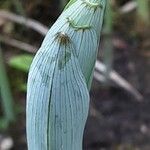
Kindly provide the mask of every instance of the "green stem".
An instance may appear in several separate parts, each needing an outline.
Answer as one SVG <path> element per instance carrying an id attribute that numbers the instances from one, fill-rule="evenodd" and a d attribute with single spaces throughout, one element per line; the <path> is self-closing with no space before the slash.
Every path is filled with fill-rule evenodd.
<path id="1" fill-rule="evenodd" d="M 113 17 L 112 14 L 112 9 L 110 3 L 111 2 L 107 2 L 106 9 L 105 18 L 105 22 L 104 31 L 106 35 L 106 37 L 104 41 L 104 64 L 106 65 L 106 69 L 105 74 L 106 81 L 108 81 L 110 72 L 112 69 L 113 53 L 112 38 L 113 23 L 112 22 Z"/>
<path id="2" fill-rule="evenodd" d="M 0 47 L 0 91 L 2 99 L 1 104 L 2 102 L 2 107 L 4 110 L 4 115 L 6 119 L 8 122 L 8 123 L 12 121 L 14 121 L 15 117 L 14 111 L 13 108 L 13 101 L 10 89 L 9 84 L 7 77 L 6 71 L 5 68 L 3 61 L 2 51 Z"/>
<path id="3" fill-rule="evenodd" d="M 138 15 L 140 18 L 140 20 L 141 18 L 143 22 L 144 21 L 146 23 L 150 22 L 149 21 L 150 14 L 149 13 L 149 5 L 150 1 L 148 0 L 136 0 L 138 5 L 137 10 Z"/>

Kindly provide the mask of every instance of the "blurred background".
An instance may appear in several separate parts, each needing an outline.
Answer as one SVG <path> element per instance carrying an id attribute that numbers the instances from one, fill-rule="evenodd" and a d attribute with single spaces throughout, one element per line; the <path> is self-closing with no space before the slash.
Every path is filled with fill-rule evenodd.
<path id="1" fill-rule="evenodd" d="M 91 92 L 90 91 L 91 99 L 90 111 L 84 135 L 84 150 L 150 150 L 150 10 L 150 0 L 110 0 L 108 4 L 107 4 L 100 44 L 99 51 Z M 26 92 L 26 86 L 27 76 L 30 64 L 47 31 L 55 21 L 68 1 L 64 0 L 0 0 L 0 150 L 27 150 L 26 141 L 25 116 Z"/>

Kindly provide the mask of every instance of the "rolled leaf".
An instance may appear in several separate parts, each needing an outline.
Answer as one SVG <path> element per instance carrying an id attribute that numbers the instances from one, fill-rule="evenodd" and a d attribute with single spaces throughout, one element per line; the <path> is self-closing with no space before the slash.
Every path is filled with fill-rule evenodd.
<path id="1" fill-rule="evenodd" d="M 80 0 L 74 1 L 65 9 L 58 19 L 51 28 L 47 34 L 43 42 L 32 63 L 29 73 L 27 95 L 27 132 L 28 150 L 82 150 L 82 141 L 84 128 L 88 113 L 89 103 L 89 95 L 88 91 L 90 87 L 93 76 L 93 72 L 96 59 L 101 28 L 106 0 Z"/>
<path id="2" fill-rule="evenodd" d="M 27 99 L 27 130 L 28 150 L 82 150 L 82 141 L 84 128 L 88 113 L 89 103 L 89 95 L 87 87 L 85 83 L 85 79 L 80 68 L 78 60 L 76 56 L 74 47 L 69 37 L 64 33 L 58 33 L 54 38 L 49 41 L 51 46 L 44 49 L 40 49 L 35 57 L 31 66 L 28 80 Z"/>

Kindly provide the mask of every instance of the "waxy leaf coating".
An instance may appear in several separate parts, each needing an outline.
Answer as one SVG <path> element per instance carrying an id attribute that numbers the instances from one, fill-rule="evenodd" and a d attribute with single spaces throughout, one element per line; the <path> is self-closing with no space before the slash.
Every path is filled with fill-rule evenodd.
<path id="1" fill-rule="evenodd" d="M 27 117 L 27 134 L 28 150 L 82 150 L 82 144 L 83 134 L 89 108 L 89 92 L 93 75 L 94 67 L 97 55 L 101 29 L 106 0 L 72 0 L 48 32 L 41 46 L 34 59 L 30 68 L 27 87 L 27 107 L 26 111 Z"/>
<path id="2" fill-rule="evenodd" d="M 82 149 L 82 140 L 84 128 L 88 113 L 89 101 L 89 95 L 87 87 L 85 81 L 85 79 L 80 68 L 78 60 L 76 56 L 74 47 L 69 37 L 59 37 L 61 33 L 57 33 L 59 34 L 55 38 L 50 40 L 51 46 L 44 49 L 44 52 L 41 48 L 35 57 L 31 66 L 28 80 L 27 107 L 27 128 L 28 150 L 58 150 L 60 149 L 65 150 L 73 150 Z M 65 41 L 58 38 L 68 38 L 67 43 L 61 43 Z"/>

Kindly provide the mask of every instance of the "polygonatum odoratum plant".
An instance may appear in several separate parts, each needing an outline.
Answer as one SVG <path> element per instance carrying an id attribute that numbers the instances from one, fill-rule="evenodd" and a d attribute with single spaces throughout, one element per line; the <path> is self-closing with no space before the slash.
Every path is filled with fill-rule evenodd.
<path id="1" fill-rule="evenodd" d="M 60 16 L 48 32 L 40 48 L 34 58 L 30 68 L 27 87 L 27 107 L 26 111 L 27 123 L 27 134 L 28 150 L 82 150 L 82 139 L 89 108 L 89 92 L 93 76 L 93 72 L 97 54 L 101 30 L 106 2 L 106 0 L 71 0 Z"/>

